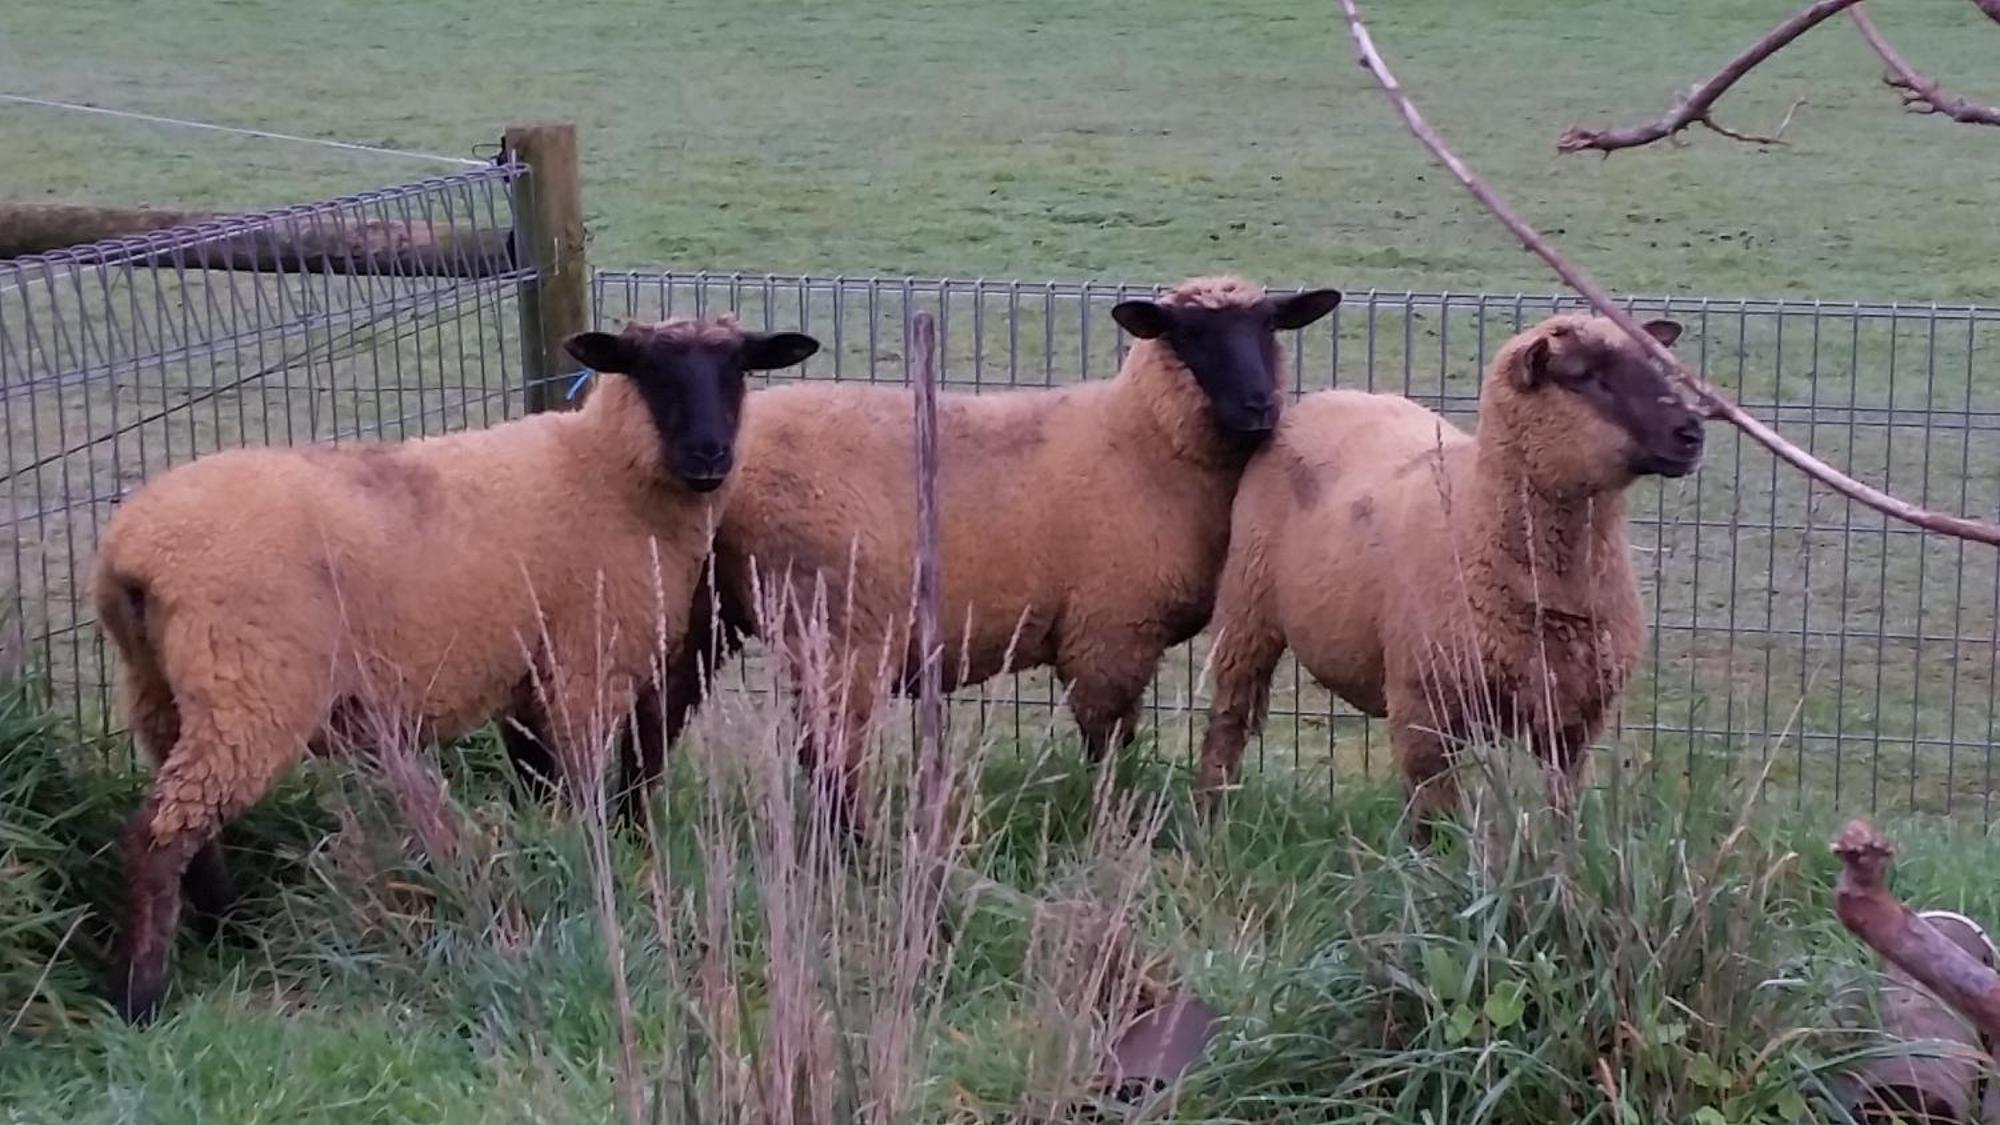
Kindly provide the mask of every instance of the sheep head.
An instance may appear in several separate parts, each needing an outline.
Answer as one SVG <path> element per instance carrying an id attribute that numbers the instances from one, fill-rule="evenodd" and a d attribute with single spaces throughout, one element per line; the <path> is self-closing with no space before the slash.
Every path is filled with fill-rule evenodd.
<path id="1" fill-rule="evenodd" d="M 1504 430 L 1506 442 L 1531 462 L 1529 470 L 1537 485 L 1556 491 L 1620 490 L 1642 475 L 1684 476 L 1699 466 L 1704 446 L 1703 413 L 1686 399 L 1677 383 L 1611 321 L 1595 316 L 1564 314 L 1550 318 L 1515 337 L 1499 353 L 1482 395 L 1481 428 L 1492 415 Z M 1643 328 L 1663 345 L 1672 346 L 1683 330 L 1674 320 L 1651 320 Z"/>
<path id="2" fill-rule="evenodd" d="M 731 316 L 710 320 L 671 320 L 655 324 L 628 322 L 620 333 L 584 332 L 567 338 L 564 349 L 578 362 L 598 372 L 625 376 L 637 387 L 664 445 L 664 461 L 688 488 L 704 493 L 720 487 L 733 465 L 734 449 L 746 389 L 745 372 L 783 368 L 803 362 L 820 348 L 812 336 L 789 332 L 768 334 L 744 331 Z"/>
<path id="3" fill-rule="evenodd" d="M 1113 319 L 1136 339 L 1158 341 L 1192 377 L 1207 400 L 1210 416 L 1221 433 L 1253 442 L 1264 440 L 1276 426 L 1282 406 L 1282 382 L 1276 331 L 1303 328 L 1334 310 L 1342 296 L 1336 289 L 1313 290 L 1282 298 L 1270 298 L 1258 285 L 1238 277 L 1194 278 L 1175 286 L 1159 300 L 1128 300 L 1112 308 Z"/>

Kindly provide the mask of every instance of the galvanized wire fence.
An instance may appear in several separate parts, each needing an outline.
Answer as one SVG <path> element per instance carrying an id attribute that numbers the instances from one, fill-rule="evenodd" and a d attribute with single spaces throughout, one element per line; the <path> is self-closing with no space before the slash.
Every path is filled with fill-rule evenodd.
<path id="1" fill-rule="evenodd" d="M 0 418 L 5 424 L 5 468 L 0 480 L 0 652 L 45 662 L 45 682 L 79 721 L 110 727 L 110 659 L 92 621 L 88 582 L 98 532 L 116 502 L 152 475 L 204 453 L 233 446 L 384 437 L 396 439 L 484 424 L 520 411 L 516 288 L 535 273 L 512 255 L 513 186 L 522 169 L 498 166 L 383 190 L 0 263 Z"/>
<path id="2" fill-rule="evenodd" d="M 1768 769 L 1775 785 L 1850 808 L 1929 810 L 1992 817 L 1999 573 L 1995 552 L 1893 523 L 1804 479 L 1727 426 L 1712 426 L 1706 467 L 1687 481 L 1640 484 L 1631 511 L 1652 625 L 1647 658 L 1610 744 L 1670 760 L 1725 759 L 1733 768 Z M 1657 298 L 1633 300 L 1635 310 L 1677 317 L 1688 329 L 1678 347 L 1719 384 L 1822 458 L 1927 505 L 1994 518 L 2000 503 L 2000 307 Z M 736 310 L 751 325 L 814 332 L 826 348 L 805 366 L 773 377 L 902 382 L 904 322 L 919 307 L 939 318 L 943 384 L 950 390 L 1053 385 L 1115 373 L 1122 343 L 1109 306 L 1148 289 L 1113 286 L 599 271 L 595 281 L 600 320 Z M 1288 342 L 1289 377 L 1296 393 L 1337 385 L 1404 393 L 1472 426 L 1479 373 L 1505 337 L 1570 302 L 1548 296 L 1352 291 L 1334 316 Z M 1349 774 L 1385 772 L 1386 740 L 1376 725 L 1332 700 L 1288 661 L 1281 669 L 1258 759 Z M 1149 726 L 1163 751 L 1186 755 L 1196 748 L 1205 701 L 1200 640 L 1170 656 L 1149 698 Z M 1047 676 L 1028 674 L 962 694 L 991 721 L 1047 731 L 1059 695 Z"/>
<path id="3" fill-rule="evenodd" d="M 110 662 L 91 620 L 87 584 L 97 531 L 116 500 L 165 467 L 232 445 L 412 436 L 492 423 L 522 408 L 517 291 L 535 272 L 512 253 L 514 166 L 0 264 L 0 411 L 6 427 L 0 578 L 0 655 L 36 654 L 56 695 L 84 722 L 109 724 Z M 1632 511 L 1653 623 L 1648 658 L 1609 743 L 1673 760 L 1719 756 L 1808 796 L 1874 808 L 1992 814 L 2000 568 L 1992 551 L 1898 526 L 1804 480 L 1726 427 L 1715 426 L 1705 469 L 1685 482 L 1642 484 Z M 1676 316 L 1689 328 L 1679 347 L 1723 386 L 1821 457 L 1930 506 L 1986 516 L 2000 515 L 2000 308 L 1674 298 L 1634 300 L 1635 309 Z M 593 284 L 600 320 L 737 310 L 752 325 L 813 331 L 826 350 L 785 377 L 904 382 L 903 324 L 917 307 L 937 316 L 948 390 L 1050 385 L 1113 374 L 1123 344 L 1108 307 L 1145 287 L 599 271 Z M 1297 393 L 1339 384 L 1406 393 L 1471 426 L 1483 362 L 1510 333 L 1568 303 L 1548 296 L 1352 291 L 1336 315 L 1289 341 L 1289 379 Z M 1281 670 L 1258 759 L 1344 775 L 1385 772 L 1386 742 L 1377 726 L 1331 699 L 1288 663 Z M 1190 754 L 1200 736 L 1203 643 L 1170 655 L 1149 699 L 1148 728 L 1164 752 Z M 1050 677 L 1029 673 L 962 694 L 961 705 L 1011 734 L 1064 729 Z"/>

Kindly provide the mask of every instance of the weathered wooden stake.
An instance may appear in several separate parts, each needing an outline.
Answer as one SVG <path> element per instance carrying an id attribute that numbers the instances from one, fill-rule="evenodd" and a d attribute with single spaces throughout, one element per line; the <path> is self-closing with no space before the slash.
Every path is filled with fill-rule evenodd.
<path id="1" fill-rule="evenodd" d="M 576 130 L 572 123 L 515 126 L 505 131 L 504 148 L 511 158 L 528 166 L 530 174 L 517 182 L 515 212 L 516 246 L 523 259 L 537 266 L 537 277 L 521 286 L 519 298 L 526 411 L 532 412 L 569 407 L 568 381 L 578 370 L 563 348 L 566 337 L 589 328 L 588 279 Z"/>
<path id="2" fill-rule="evenodd" d="M 940 649 L 941 588 L 940 583 L 941 548 L 937 488 L 938 469 L 936 363 L 937 332 L 932 315 L 918 310 L 910 320 L 908 352 L 913 364 L 917 489 L 917 551 L 915 585 L 916 632 L 919 649 L 918 797 L 931 829 L 927 842 L 936 846 L 944 818 L 948 771 L 943 739 L 942 656 Z"/>

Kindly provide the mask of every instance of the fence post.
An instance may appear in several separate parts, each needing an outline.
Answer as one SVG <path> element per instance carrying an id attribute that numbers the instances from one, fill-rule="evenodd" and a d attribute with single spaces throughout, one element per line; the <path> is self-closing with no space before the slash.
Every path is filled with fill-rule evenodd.
<path id="1" fill-rule="evenodd" d="M 589 328 L 588 286 L 576 129 L 572 123 L 517 125 L 506 130 L 503 145 L 508 157 L 527 166 L 530 174 L 516 183 L 515 219 L 517 255 L 535 264 L 536 277 L 520 286 L 519 305 L 525 409 L 532 413 L 569 406 L 565 376 L 576 370 L 562 346 L 567 336 Z"/>
<path id="2" fill-rule="evenodd" d="M 937 440 L 937 334 L 935 321 L 928 312 L 917 311 L 909 323 L 905 354 L 912 358 L 915 419 L 917 518 L 917 554 L 914 590 L 919 667 L 918 798 L 929 819 L 929 830 L 923 838 L 926 846 L 940 845 L 949 772 L 943 744 L 942 655 L 939 646 L 941 627 L 941 550 L 937 484 L 939 460 Z"/>

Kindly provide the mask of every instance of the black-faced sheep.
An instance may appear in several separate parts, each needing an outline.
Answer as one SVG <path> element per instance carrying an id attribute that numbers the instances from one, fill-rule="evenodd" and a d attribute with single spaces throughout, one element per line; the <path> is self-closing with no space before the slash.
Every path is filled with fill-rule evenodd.
<path id="1" fill-rule="evenodd" d="M 1054 665 L 1093 760 L 1134 733 L 1140 701 L 1164 649 L 1190 638 L 1206 624 L 1227 545 L 1230 502 L 1246 459 L 1278 422 L 1282 401 L 1279 331 L 1302 328 L 1332 311 L 1341 295 L 1329 289 L 1275 299 L 1240 277 L 1185 280 L 1159 299 L 1122 301 L 1112 315 L 1136 339 L 1115 379 L 1055 389 L 941 397 L 939 412 L 943 666 L 947 688 L 974 684 L 1003 671 Z M 907 391 L 852 385 L 789 386 L 755 393 L 745 426 L 743 467 L 716 537 L 716 586 L 726 648 L 746 629 L 786 638 L 785 652 L 803 651 L 799 614 L 782 623 L 754 621 L 760 600 L 809 607 L 821 582 L 834 652 L 810 666 L 790 669 L 811 714 L 835 718 L 812 733 L 805 751 L 851 822 L 860 811 L 850 786 L 883 667 L 900 690 L 915 672 L 908 625 L 915 548 L 913 418 Z M 667 700 L 667 730 L 675 731 L 699 690 L 700 677 L 684 665 Z"/>
<path id="2" fill-rule="evenodd" d="M 94 591 L 101 623 L 122 656 L 131 731 L 159 769 L 125 839 L 130 905 L 115 999 L 130 1019 L 150 1018 L 160 1003 L 185 874 L 198 909 L 218 911 L 230 897 L 217 839 L 223 825 L 259 800 L 280 775 L 365 709 L 442 739 L 460 735 L 501 714 L 522 713 L 550 744 L 538 749 L 510 729 L 510 745 L 550 774 L 598 719 L 625 716 L 640 685 L 655 678 L 660 645 L 678 646 L 734 452 L 747 370 L 795 365 L 818 348 L 810 336 L 746 334 L 730 322 L 676 321 L 571 337 L 569 353 L 604 375 L 578 412 L 536 415 L 481 430 L 399 444 L 246 449 L 218 453 L 165 473 L 124 503 L 103 532 Z"/>
<path id="3" fill-rule="evenodd" d="M 1642 475 L 1678 477 L 1696 468 L 1703 448 L 1703 419 L 1637 345 L 1606 319 L 1560 314 L 1512 338 L 1499 350 L 1482 382 L 1476 438 L 1404 397 L 1337 390 L 1307 396 L 1288 410 L 1276 436 L 1247 469 L 1234 508 L 1232 540 L 1218 595 L 1212 665 L 1215 692 L 1201 756 L 1199 784 L 1209 800 L 1235 777 L 1247 736 L 1264 721 L 1272 672 L 1288 646 L 1313 678 L 1356 708 L 1389 721 L 1391 742 L 1411 799 L 1414 835 L 1423 838 L 1430 817 L 1459 803 L 1449 769 L 1453 743 L 1479 737 L 1526 737 L 1574 784 L 1586 750 L 1626 685 L 1646 631 L 1627 540 L 1625 489 Z M 1681 332 L 1672 321 L 1652 321 L 1646 330 L 1670 346 Z"/>

